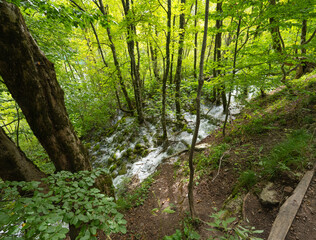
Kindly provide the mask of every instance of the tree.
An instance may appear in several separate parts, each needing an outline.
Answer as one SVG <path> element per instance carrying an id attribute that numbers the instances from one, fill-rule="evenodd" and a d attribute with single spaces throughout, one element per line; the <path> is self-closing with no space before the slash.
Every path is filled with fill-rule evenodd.
<path id="1" fill-rule="evenodd" d="M 122 0 L 122 3 L 126 20 L 127 24 L 127 43 L 128 51 L 130 59 L 131 77 L 132 79 L 136 104 L 137 116 L 139 123 L 143 123 L 144 121 L 143 111 L 142 94 L 142 86 L 140 76 L 139 68 L 140 62 L 139 47 L 138 42 L 134 40 L 134 39 L 136 35 L 136 27 L 131 16 L 132 16 L 131 5 L 130 0 Z M 136 61 L 135 56 L 136 56 L 135 51 L 135 43 L 136 45 L 137 51 L 138 61 Z"/>
<path id="2" fill-rule="evenodd" d="M 166 92 L 167 80 L 169 72 L 170 66 L 170 49 L 171 29 L 171 4 L 171 0 L 168 0 L 167 20 L 167 28 L 166 47 L 166 65 L 164 71 L 162 87 L 162 119 L 163 137 L 163 141 L 166 141 L 167 139 L 166 117 Z"/>
<path id="3" fill-rule="evenodd" d="M 29 160 L 26 156 L 15 144 L 7 135 L 1 127 L 0 130 L 0 153 L 1 151 L 0 158 L 1 165 L 0 172 L 0 176 L 2 180 L 17 181 L 38 181 L 46 176 L 46 175 L 37 168 L 30 159 Z"/>
<path id="4" fill-rule="evenodd" d="M 174 79 L 175 85 L 175 97 L 176 113 L 176 117 L 178 122 L 180 122 L 181 118 L 181 110 L 180 97 L 181 97 L 180 93 L 181 77 L 181 73 L 182 67 L 184 43 L 185 29 L 185 16 L 184 9 L 186 0 L 181 0 L 181 12 L 179 22 L 179 27 L 180 29 L 179 38 L 178 55 L 176 71 Z"/>
<path id="5" fill-rule="evenodd" d="M 223 19 L 222 15 L 223 11 L 222 7 L 223 3 L 222 1 L 218 1 L 216 5 L 216 9 L 217 17 L 215 26 L 216 30 L 214 51 L 214 55 L 213 59 L 216 64 L 217 64 L 215 68 L 214 66 L 213 73 L 213 77 L 217 77 L 221 76 L 222 54 L 221 45 L 222 47 L 222 33 Z M 224 83 L 219 87 L 221 88 L 214 87 L 213 94 L 214 101 L 218 102 L 218 94 L 221 94 L 223 107 L 223 111 L 225 112 L 227 107 L 227 103 L 225 89 L 225 85 Z"/>
<path id="6" fill-rule="evenodd" d="M 206 0 L 205 7 L 204 33 L 203 38 L 201 53 L 200 59 L 199 72 L 198 87 L 197 91 L 196 104 L 196 124 L 190 150 L 189 157 L 189 162 L 190 174 L 188 188 L 188 196 L 191 218 L 195 217 L 194 199 L 193 190 L 194 171 L 193 160 L 193 156 L 195 148 L 195 145 L 197 140 L 200 123 L 200 101 L 202 89 L 204 82 L 203 72 L 204 70 L 204 61 L 207 42 L 208 21 L 209 11 L 209 0 Z"/>
<path id="7" fill-rule="evenodd" d="M 60 86 L 56 78 L 54 64 L 50 62 L 39 48 L 35 41 L 29 32 L 22 16 L 17 6 L 4 1 L 0 3 L 0 74 L 4 82 L 12 96 L 19 105 L 32 131 L 46 151 L 58 171 L 64 170 L 72 172 L 76 172 L 84 170 L 91 170 L 91 165 L 85 148 L 76 134 L 70 121 L 65 107 L 63 91 Z M 103 176 L 97 179 L 96 184 L 101 191 L 113 196 L 112 183 L 107 176 Z"/>
<path id="8" fill-rule="evenodd" d="M 111 32 L 110 24 L 106 24 L 106 29 L 108 37 L 110 44 L 110 46 L 114 62 L 117 72 L 117 74 L 121 88 L 128 106 L 128 108 L 129 112 L 133 113 L 133 109 L 131 100 L 130 99 L 125 85 L 124 82 L 120 65 L 118 60 L 116 48 L 114 44 L 113 39 Z M 106 19 L 109 17 L 105 8 L 102 0 L 99 0 L 99 5 L 95 0 L 94 2 L 97 6 L 103 15 Z"/>
<path id="9" fill-rule="evenodd" d="M 29 32 L 18 7 L 3 0 L 0 4 L 0 74 L 5 84 L 13 97 L 19 105 L 34 134 L 38 139 L 47 152 L 50 158 L 53 162 L 57 171 L 65 170 L 72 172 L 77 172 L 83 170 L 91 170 L 91 165 L 85 149 L 75 132 L 71 124 L 65 107 L 63 91 L 57 81 L 54 66 L 39 48 Z M 2 129 L 0 129 L 0 140 L 1 146 L 0 159 L 3 167 L 0 172 L 1 178 L 11 180 L 38 180 L 44 176 L 25 155 L 6 135 Z M 103 193 L 113 196 L 112 182 L 110 176 L 103 175 L 97 178 L 95 184 Z M 79 233 L 79 229 L 73 225 L 70 225 L 70 232 L 74 239 Z"/>
<path id="10" fill-rule="evenodd" d="M 91 166 L 84 147 L 75 133 L 70 121 L 65 107 L 63 91 L 57 81 L 53 63 L 48 60 L 38 46 L 28 31 L 23 18 L 19 10 L 15 5 L 4 2 L 0 2 L 0 46 L 1 50 L 0 59 L 0 74 L 3 80 L 13 97 L 19 105 L 35 135 L 46 150 L 50 158 L 54 162 L 57 171 L 66 170 L 73 172 L 81 170 L 90 170 Z"/>

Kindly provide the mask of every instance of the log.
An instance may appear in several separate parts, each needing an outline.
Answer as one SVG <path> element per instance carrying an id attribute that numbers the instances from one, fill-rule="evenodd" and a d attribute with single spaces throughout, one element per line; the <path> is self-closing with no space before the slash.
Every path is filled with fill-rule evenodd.
<path id="1" fill-rule="evenodd" d="M 314 168 L 313 170 L 307 171 L 302 179 L 294 191 L 291 197 L 289 197 L 281 207 L 277 216 L 274 222 L 269 235 L 268 240 L 284 240 L 290 228 L 299 208 L 301 204 L 303 198 L 306 192 L 313 177 L 314 173 Z"/>

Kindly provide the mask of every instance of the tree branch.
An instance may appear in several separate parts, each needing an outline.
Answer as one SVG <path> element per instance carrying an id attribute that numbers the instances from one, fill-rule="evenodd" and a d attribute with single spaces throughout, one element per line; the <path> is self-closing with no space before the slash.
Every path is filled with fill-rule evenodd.
<path id="1" fill-rule="evenodd" d="M 303 43 L 301 44 L 303 45 L 307 44 L 313 39 L 316 34 L 316 28 L 313 33 L 309 39 Z"/>

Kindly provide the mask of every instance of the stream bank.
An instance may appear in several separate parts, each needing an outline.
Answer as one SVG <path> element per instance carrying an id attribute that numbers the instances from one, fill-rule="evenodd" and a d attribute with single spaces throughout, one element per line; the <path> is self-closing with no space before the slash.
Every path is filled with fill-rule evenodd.
<path id="1" fill-rule="evenodd" d="M 305 171 L 315 159 L 316 144 L 315 140 L 316 118 L 316 97 L 299 91 L 294 95 L 289 95 L 286 90 L 282 90 L 264 99 L 257 99 L 244 109 L 242 114 L 236 116 L 235 120 L 228 128 L 227 137 L 223 137 L 219 128 L 201 142 L 213 146 L 203 152 L 195 152 L 195 165 L 197 169 L 200 163 L 206 162 L 202 169 L 196 172 L 194 192 L 197 216 L 203 221 L 192 229 L 200 234 L 200 239 L 206 239 L 219 233 L 210 232 L 206 223 L 212 221 L 211 215 L 220 209 L 228 209 L 228 215 L 235 218 L 231 226 L 250 225 L 265 232 L 256 236 L 266 240 L 273 222 L 281 204 L 291 193 Z M 114 239 L 161 239 L 165 236 L 174 234 L 177 229 L 186 229 L 184 222 L 188 219 L 187 189 L 188 171 L 187 163 L 188 155 L 184 152 L 176 162 L 168 161 L 158 167 L 158 172 L 146 193 L 142 204 L 126 209 L 125 216 L 128 223 L 128 234 L 111 236 Z M 294 151 L 289 155 L 305 161 L 303 166 L 288 166 L 289 170 L 283 167 L 279 173 L 273 177 L 265 173 L 262 163 L 276 152 L 283 143 L 287 143 L 293 133 L 301 133 L 303 137 L 309 136 L 303 147 L 304 151 Z M 303 239 L 312 240 L 316 233 L 314 227 L 313 218 L 315 203 L 313 198 L 315 190 L 312 184 L 308 191 L 295 222 L 291 228 L 288 239 Z M 260 194 L 269 181 L 273 182 L 275 191 L 281 196 L 279 203 L 272 205 L 265 205 L 260 202 Z M 229 147 L 226 154 L 220 154 L 218 160 L 212 163 L 208 162 L 214 154 L 214 146 L 228 143 Z M 316 83 L 307 87 L 307 93 L 316 92 Z M 174 213 L 163 212 L 169 207 Z M 300 228 L 301 224 L 305 224 L 304 229 Z M 276 165 L 276 169 L 283 165 Z M 222 163 L 219 168 L 220 158 Z"/>
<path id="2" fill-rule="evenodd" d="M 177 153 L 189 148 L 191 143 L 195 124 L 195 115 L 191 112 L 183 112 L 183 122 L 181 130 L 176 124 L 176 120 L 174 115 L 168 115 L 167 119 L 169 123 L 167 128 L 168 134 L 168 145 L 164 145 L 161 140 L 161 133 L 162 131 L 160 122 L 153 118 L 139 126 L 136 118 L 118 116 L 116 124 L 103 136 L 102 135 L 96 140 L 90 143 L 90 153 L 92 156 L 94 167 L 106 167 L 111 171 L 115 188 L 119 188 L 132 178 L 137 181 L 141 182 L 149 176 L 154 173 L 159 164 L 165 159 Z M 215 129 L 220 126 L 225 117 L 223 113 L 223 107 L 209 103 L 201 106 L 201 115 L 202 115 L 198 139 L 200 141 L 209 135 Z M 233 95 L 232 103 L 230 108 L 231 118 L 238 114 L 243 105 L 234 98 L 239 93 L 235 91 Z"/>

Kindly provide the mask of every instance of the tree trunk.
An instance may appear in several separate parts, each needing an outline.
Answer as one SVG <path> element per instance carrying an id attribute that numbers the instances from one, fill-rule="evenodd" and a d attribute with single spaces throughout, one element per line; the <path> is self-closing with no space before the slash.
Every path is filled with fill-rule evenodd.
<path id="1" fill-rule="evenodd" d="M 184 31 L 185 23 L 185 18 L 184 9 L 181 9 L 181 11 L 179 23 L 180 33 L 178 53 L 177 66 L 174 81 L 176 85 L 175 90 L 175 97 L 176 113 L 176 117 L 178 122 L 182 121 L 181 120 L 181 112 L 180 95 L 181 75 L 182 66 L 183 54 L 183 49 L 184 41 L 185 29 Z M 185 2 L 185 0 L 181 0 L 181 3 L 184 8 Z"/>
<path id="2" fill-rule="evenodd" d="M 34 40 L 28 31 L 22 16 L 19 10 L 15 5 L 4 2 L 0 2 L 0 74 L 13 97 L 19 105 L 29 124 L 33 132 L 47 152 L 50 158 L 54 162 L 57 171 L 62 170 L 67 170 L 73 172 L 81 170 L 90 170 L 91 166 L 85 150 L 78 137 L 77 137 L 71 124 L 64 103 L 64 94 L 60 86 L 57 81 L 53 63 L 48 60 L 39 48 Z"/>
<path id="3" fill-rule="evenodd" d="M 206 0 L 205 11 L 205 15 L 204 32 L 202 46 L 200 59 L 199 74 L 199 81 L 196 100 L 196 105 L 197 103 L 196 110 L 197 108 L 196 115 L 196 124 L 193 137 L 192 140 L 189 157 L 189 162 L 190 174 L 188 188 L 188 196 L 191 218 L 195 218 L 194 198 L 193 193 L 193 189 L 194 183 L 193 185 L 194 177 L 193 155 L 195 147 L 195 145 L 197 140 L 200 123 L 200 103 L 201 93 L 204 81 L 203 73 L 204 63 L 205 54 L 207 42 L 208 21 L 209 9 L 209 0 Z"/>
<path id="4" fill-rule="evenodd" d="M 232 76 L 231 86 L 233 86 L 235 79 L 236 71 L 237 53 L 238 43 L 240 32 L 241 22 L 242 18 L 240 15 L 238 22 L 237 30 L 236 35 L 235 45 L 234 50 L 233 67 L 233 71 Z M 228 101 L 227 106 L 225 113 L 225 119 L 223 127 L 223 136 L 225 136 L 226 125 L 227 123 L 229 112 L 229 108 L 231 101 L 232 89 L 230 89 Z"/>
<path id="5" fill-rule="evenodd" d="M 150 46 L 151 60 L 152 62 L 154 75 L 157 82 L 161 81 L 160 80 L 159 75 L 158 65 L 157 52 L 157 48 L 152 46 L 152 44 L 150 44 Z"/>
<path id="6" fill-rule="evenodd" d="M 173 83 L 173 71 L 174 55 L 174 41 L 172 41 L 171 48 L 171 61 L 170 66 L 169 81 L 170 85 L 174 84 Z M 174 14 L 173 21 L 173 29 L 174 29 L 176 21 L 176 17 Z"/>
<path id="7" fill-rule="evenodd" d="M 128 110 L 133 114 L 133 110 L 132 103 L 129 97 L 125 84 L 123 79 L 121 70 L 117 55 L 116 50 L 116 48 L 112 39 L 112 37 L 111 30 L 109 25 L 107 25 L 106 29 L 108 37 L 110 43 L 110 47 L 112 54 L 114 62 L 115 67 L 117 71 L 117 78 L 118 76 L 120 86 L 128 106 Z M 103 4 L 103 0 L 99 0 L 99 5 L 97 5 L 104 16 L 107 17 L 108 15 Z"/>
<path id="8" fill-rule="evenodd" d="M 213 74 L 214 78 L 220 76 L 221 71 L 219 68 L 219 64 L 220 66 L 222 56 L 221 55 L 222 35 L 221 29 L 223 24 L 223 20 L 221 19 L 222 7 L 222 2 L 218 2 L 216 6 L 216 11 L 218 15 L 217 18 L 215 27 L 217 31 L 217 32 L 215 36 L 214 57 L 214 62 L 217 62 L 217 66 L 213 70 Z M 216 103 L 217 104 L 220 102 L 219 99 L 221 95 L 223 106 L 223 111 L 225 112 L 227 104 L 226 105 L 227 99 L 226 101 L 225 87 L 223 83 L 220 87 L 216 86 L 214 87 L 213 92 L 213 99 Z"/>
<path id="9" fill-rule="evenodd" d="M 277 21 L 276 21 L 274 16 L 273 16 L 269 18 L 270 30 L 271 35 L 272 39 L 273 49 L 280 53 L 282 52 L 282 48 L 281 41 L 279 34 L 279 27 Z M 276 4 L 276 0 L 269 0 L 269 1 L 271 8 L 274 8 Z"/>
<path id="10" fill-rule="evenodd" d="M 305 45 L 304 47 L 306 41 L 307 27 L 307 20 L 304 19 L 302 22 L 301 37 L 301 55 L 302 53 L 301 61 L 296 71 L 295 79 L 298 79 L 305 74 L 306 68 L 306 61 L 304 61 L 304 57 L 306 54 L 306 50 Z"/>
<path id="11" fill-rule="evenodd" d="M 196 33 L 195 31 L 194 45 L 195 49 L 194 47 L 194 77 L 196 80 L 197 76 L 197 55 L 198 39 L 198 32 L 196 28 L 197 26 L 197 15 L 198 5 L 198 1 L 196 0 L 195 3 L 195 19 L 194 23 L 195 29 Z"/>
<path id="12" fill-rule="evenodd" d="M 168 30 L 166 40 L 166 66 L 164 71 L 162 89 L 162 119 L 163 137 L 163 141 L 166 141 L 167 139 L 166 117 L 166 94 L 167 80 L 169 72 L 170 64 L 170 50 L 171 30 L 171 0 L 168 0 L 168 4 L 167 21 L 167 28 Z"/>
<path id="13" fill-rule="evenodd" d="M 42 172 L 34 165 L 32 161 L 27 158 L 26 156 L 6 134 L 2 128 L 0 128 L 0 162 L 1 166 L 0 171 L 0 176 L 2 180 L 7 181 L 5 180 L 12 181 L 38 181 L 43 178 L 47 176 Z"/>
<path id="14" fill-rule="evenodd" d="M 137 115 L 139 124 L 144 122 L 143 110 L 142 101 L 142 89 L 140 76 L 139 69 L 139 60 L 137 64 L 136 62 L 135 55 L 135 46 L 134 35 L 136 35 L 136 29 L 135 25 L 131 22 L 130 22 L 127 28 L 127 42 L 128 52 L 130 57 L 131 75 L 132 80 L 133 84 L 134 93 L 136 104 L 136 108 L 138 116 Z M 130 8 L 130 4 L 129 0 L 122 0 L 125 16 L 126 18 L 129 17 Z M 138 50 L 138 44 L 136 41 L 136 46 Z M 138 60 L 140 56 L 138 53 Z"/>

